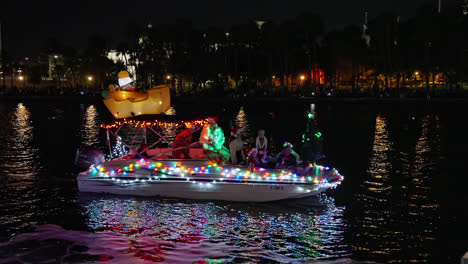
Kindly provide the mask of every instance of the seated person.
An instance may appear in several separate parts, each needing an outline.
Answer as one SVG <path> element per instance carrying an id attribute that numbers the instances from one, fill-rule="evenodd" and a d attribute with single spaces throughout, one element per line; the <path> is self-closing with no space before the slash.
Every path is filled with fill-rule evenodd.
<path id="1" fill-rule="evenodd" d="M 228 150 L 224 146 L 225 139 L 224 134 L 221 128 L 217 124 L 213 118 L 209 118 L 207 126 L 205 125 L 201 133 L 200 142 L 207 155 L 211 159 L 216 159 L 218 163 L 224 160 L 224 161 L 229 160 L 230 155 Z"/>
<path id="2" fill-rule="evenodd" d="M 295 169 L 298 163 L 299 159 L 299 157 L 297 153 L 296 154 L 292 148 L 293 146 L 291 143 L 285 142 L 284 146 L 283 144 L 284 149 L 276 156 L 276 161 L 275 168 L 288 169 Z"/>
<path id="3" fill-rule="evenodd" d="M 263 164 L 262 159 L 259 159 L 258 152 L 259 151 L 255 148 L 252 148 L 248 154 L 248 158 L 247 162 L 249 170 L 251 171 L 255 168 L 259 168 L 263 166 Z"/>
<path id="4" fill-rule="evenodd" d="M 148 146 L 143 142 L 141 142 L 138 148 L 137 147 L 136 154 L 132 157 L 135 159 L 146 158 L 144 159 L 149 158 L 149 156 L 146 151 L 148 150 Z"/>
<path id="5" fill-rule="evenodd" d="M 195 126 L 193 124 L 189 124 L 185 130 L 179 133 L 176 137 L 172 146 L 173 150 L 173 157 L 177 159 L 190 159 L 190 147 L 192 144 L 192 135 L 195 130 Z"/>

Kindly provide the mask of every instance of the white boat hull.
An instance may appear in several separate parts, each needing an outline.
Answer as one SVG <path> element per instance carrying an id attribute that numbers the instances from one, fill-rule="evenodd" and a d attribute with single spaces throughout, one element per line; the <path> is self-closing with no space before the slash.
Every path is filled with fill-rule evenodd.
<path id="1" fill-rule="evenodd" d="M 244 202 L 264 202 L 288 199 L 294 199 L 307 197 L 316 195 L 332 187 L 330 183 L 313 185 L 313 187 L 303 187 L 300 185 L 262 184 L 255 184 L 241 183 L 237 184 L 229 183 L 218 183 L 214 184 L 208 183 L 178 182 L 171 182 L 149 181 L 127 184 L 121 184 L 114 181 L 89 179 L 86 174 L 82 175 L 78 176 L 78 187 L 81 192 L 104 193 L 123 195 L 176 198 L 187 199 L 218 200 Z"/>
<path id="2" fill-rule="evenodd" d="M 81 192 L 102 193 L 137 196 L 178 198 L 185 199 L 218 200 L 244 202 L 265 202 L 289 199 L 297 199 L 316 195 L 341 183 L 342 176 L 329 173 L 320 177 L 327 180 L 313 182 L 291 177 L 283 180 L 257 176 L 248 178 L 229 176 L 218 169 L 213 169 L 209 172 L 201 172 L 208 161 L 204 160 L 163 160 L 157 162 L 161 169 L 150 169 L 142 165 L 129 165 L 139 163 L 135 160 L 115 160 L 104 162 L 93 168 L 78 175 L 78 187 Z M 182 173 L 180 166 L 200 166 L 201 170 Z M 224 169 L 236 173 L 240 171 L 246 172 L 246 168 L 229 167 Z M 118 172 L 121 167 L 126 167 L 126 172 Z M 269 170 L 270 173 L 281 173 L 276 170 Z M 147 166 L 150 162 L 143 161 Z M 164 166 L 168 170 L 161 170 Z M 167 168 L 172 166 L 173 170 Z"/>

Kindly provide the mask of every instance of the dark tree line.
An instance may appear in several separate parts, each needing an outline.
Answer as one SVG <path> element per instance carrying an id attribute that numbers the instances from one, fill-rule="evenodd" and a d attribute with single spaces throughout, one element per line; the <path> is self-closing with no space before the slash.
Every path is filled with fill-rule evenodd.
<path id="1" fill-rule="evenodd" d="M 190 20 L 180 19 L 171 24 L 141 26 L 131 25 L 125 33 L 127 41 L 116 43 L 98 36 L 90 37 L 86 48 L 80 52 L 62 45 L 52 38 L 44 47 L 44 54 L 60 54 L 60 62 L 56 62 L 52 75 L 58 86 L 65 80 L 71 87 L 91 85 L 87 76 L 93 76 L 92 86 L 103 90 L 108 83 L 115 82 L 117 71 L 126 69 L 125 65 L 135 68 L 137 85 L 143 87 L 164 83 L 169 83 L 175 92 L 195 92 L 209 89 L 220 93 L 228 89 L 247 91 L 261 87 L 274 87 L 305 92 L 314 92 L 324 89 L 350 88 L 354 93 L 363 88 L 375 91 L 387 87 L 398 91 L 401 87 L 422 86 L 429 92 L 436 86 L 444 86 L 468 80 L 468 16 L 461 6 L 453 6 L 439 13 L 434 5 L 422 5 L 414 16 L 406 20 L 400 19 L 396 14 L 384 13 L 360 25 L 350 25 L 338 30 L 326 32 L 322 18 L 317 14 L 303 13 L 292 19 L 279 22 L 265 21 L 249 21 L 226 28 L 218 27 L 199 29 L 193 26 Z M 18 73 L 13 69 L 22 68 L 24 73 L 30 75 L 28 81 L 37 82 L 41 66 L 36 62 L 15 61 L 6 55 L 3 58 L 3 74 L 13 76 Z M 107 50 L 116 49 L 122 60 L 116 63 L 107 58 Z M 325 72 L 325 84 L 310 73 L 316 72 L 319 68 Z"/>

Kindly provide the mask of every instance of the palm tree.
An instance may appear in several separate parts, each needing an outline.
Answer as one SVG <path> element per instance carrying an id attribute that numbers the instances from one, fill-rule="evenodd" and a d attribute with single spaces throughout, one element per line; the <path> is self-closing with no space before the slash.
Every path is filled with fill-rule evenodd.
<path id="1" fill-rule="evenodd" d="M 116 48 L 117 54 L 120 58 L 121 55 L 124 59 L 124 61 L 125 65 L 129 65 L 128 62 L 129 62 L 128 59 L 127 55 L 128 55 L 130 48 L 129 50 L 129 46 L 127 42 L 119 42 Z"/>
<path id="2" fill-rule="evenodd" d="M 312 73 L 312 63 L 315 68 L 314 73 L 318 72 L 317 71 L 318 60 L 317 56 L 318 44 L 318 38 L 323 34 L 324 30 L 324 25 L 321 17 L 317 15 L 306 12 L 308 13 L 303 13 L 296 17 L 295 22 L 297 23 L 297 27 L 301 34 L 299 37 L 301 41 L 302 46 L 307 55 L 308 61 L 307 60 L 308 69 L 308 73 Z M 314 75 L 313 82 L 314 89 L 317 86 L 316 82 L 317 76 Z"/>

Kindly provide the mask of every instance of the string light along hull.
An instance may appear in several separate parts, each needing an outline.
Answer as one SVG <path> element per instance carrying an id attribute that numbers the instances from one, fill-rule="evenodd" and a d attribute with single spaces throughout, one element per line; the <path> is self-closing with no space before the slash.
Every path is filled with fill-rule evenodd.
<path id="1" fill-rule="evenodd" d="M 310 164 L 305 175 L 301 175 L 285 170 L 279 170 L 261 169 L 250 171 L 246 167 L 219 166 L 208 160 L 147 160 L 143 159 L 139 160 L 117 159 L 110 161 L 106 161 L 96 166 L 92 166 L 89 170 L 79 174 L 77 179 L 80 192 L 106 193 L 120 195 L 178 198 L 185 199 L 218 200 L 242 202 L 265 202 L 289 199 L 297 199 L 316 195 L 328 189 L 337 187 L 344 178 L 337 170 L 322 166 Z"/>

